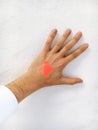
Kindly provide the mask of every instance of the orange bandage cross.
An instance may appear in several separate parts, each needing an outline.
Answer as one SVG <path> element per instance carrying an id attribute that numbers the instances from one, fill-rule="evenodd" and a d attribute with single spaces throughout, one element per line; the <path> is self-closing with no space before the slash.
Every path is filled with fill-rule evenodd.
<path id="1" fill-rule="evenodd" d="M 39 68 L 40 71 L 42 71 L 45 77 L 48 78 L 50 74 L 53 70 L 53 68 L 49 63 L 48 61 L 45 61 L 44 64 L 42 64 Z"/>

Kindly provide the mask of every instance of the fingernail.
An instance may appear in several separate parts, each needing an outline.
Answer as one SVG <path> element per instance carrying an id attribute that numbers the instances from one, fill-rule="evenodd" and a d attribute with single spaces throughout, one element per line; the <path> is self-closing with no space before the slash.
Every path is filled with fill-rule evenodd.
<path id="1" fill-rule="evenodd" d="M 70 33 L 71 31 L 72 30 L 68 28 L 66 31 L 66 33 Z"/>
<path id="2" fill-rule="evenodd" d="M 81 79 L 77 79 L 78 84 L 79 83 L 83 82 L 83 80 Z"/>
<path id="3" fill-rule="evenodd" d="M 54 29 L 50 32 L 55 33 L 57 32 L 57 29 Z"/>
<path id="4" fill-rule="evenodd" d="M 89 45 L 90 44 L 86 43 L 84 45 L 87 49 Z"/>
<path id="5" fill-rule="evenodd" d="M 75 35 L 79 36 L 82 36 L 82 32 L 79 32 Z"/>

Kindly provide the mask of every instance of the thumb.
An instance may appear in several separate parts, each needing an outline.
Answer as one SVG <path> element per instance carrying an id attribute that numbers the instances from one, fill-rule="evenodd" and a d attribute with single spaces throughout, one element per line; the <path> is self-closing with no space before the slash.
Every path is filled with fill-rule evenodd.
<path id="1" fill-rule="evenodd" d="M 71 85 L 79 83 L 82 83 L 83 81 L 83 80 L 77 77 L 72 78 L 70 77 L 62 77 L 60 81 L 61 84 L 67 84 Z"/>

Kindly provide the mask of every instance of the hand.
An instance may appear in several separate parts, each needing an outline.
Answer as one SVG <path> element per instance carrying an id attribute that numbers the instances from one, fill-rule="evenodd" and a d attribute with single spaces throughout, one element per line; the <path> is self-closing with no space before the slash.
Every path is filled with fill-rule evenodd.
<path id="1" fill-rule="evenodd" d="M 80 32 L 76 33 L 76 34 L 68 43 L 64 44 L 64 43 L 68 37 L 70 35 L 71 31 L 70 29 L 67 29 L 56 43 L 51 49 L 51 46 L 53 41 L 57 33 L 57 31 L 55 28 L 50 34 L 48 37 L 43 49 L 42 50 L 32 63 L 27 72 L 19 78 L 7 85 L 15 94 L 18 100 L 19 102 L 25 98 L 27 96 L 33 92 L 43 87 L 55 85 L 64 84 L 74 84 L 83 82 L 83 80 L 77 77 L 65 77 L 62 75 L 62 71 L 68 64 L 82 53 L 88 48 L 88 44 L 83 44 L 80 46 L 75 50 L 72 53 L 68 54 L 69 50 L 78 42 L 82 35 L 82 33 Z M 47 77 L 44 74 L 44 70 L 42 71 L 40 71 L 40 67 L 45 66 L 46 61 L 48 63 L 49 67 L 53 68 L 52 69 L 50 73 L 49 73 Z M 21 95 L 20 97 L 16 95 L 20 95 L 19 93 L 21 93 Z M 17 90 L 14 89 L 18 88 L 17 89 Z M 12 87 L 13 86 L 15 87 Z"/>

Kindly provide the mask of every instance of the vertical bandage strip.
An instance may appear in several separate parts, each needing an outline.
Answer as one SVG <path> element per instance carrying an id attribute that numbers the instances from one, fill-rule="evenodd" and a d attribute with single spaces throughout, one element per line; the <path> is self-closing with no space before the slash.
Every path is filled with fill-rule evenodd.
<path id="1" fill-rule="evenodd" d="M 50 62 L 46 61 L 39 67 L 39 71 L 42 71 L 45 77 L 48 78 L 50 74 L 53 70 L 53 67 L 48 63 Z"/>

